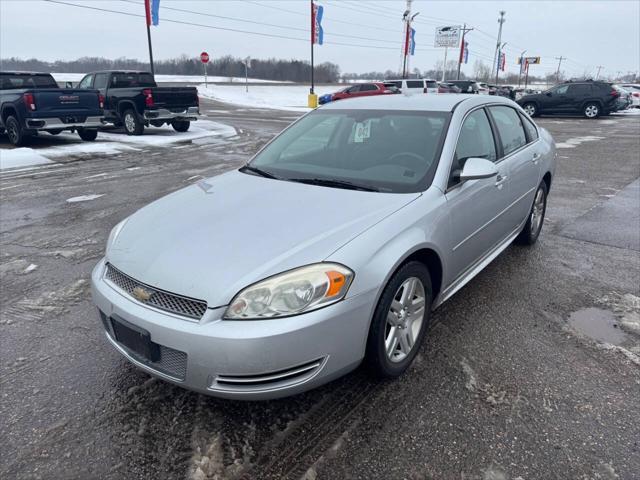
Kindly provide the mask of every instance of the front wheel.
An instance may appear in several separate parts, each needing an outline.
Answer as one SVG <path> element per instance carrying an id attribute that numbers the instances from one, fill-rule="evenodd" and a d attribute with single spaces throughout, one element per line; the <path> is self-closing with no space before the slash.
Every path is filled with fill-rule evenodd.
<path id="1" fill-rule="evenodd" d="M 376 376 L 383 378 L 396 378 L 406 371 L 417 354 L 426 333 L 429 322 L 432 298 L 432 288 L 429 272 L 425 265 L 415 260 L 404 265 L 390 280 L 383 292 L 376 308 L 368 336 L 365 362 Z"/>
<path id="2" fill-rule="evenodd" d="M 171 123 L 175 131 L 180 132 L 185 132 L 189 130 L 190 126 L 190 121 L 186 120 L 175 120 Z"/>
<path id="3" fill-rule="evenodd" d="M 584 107 L 583 112 L 584 116 L 589 119 L 594 119 L 598 117 L 601 113 L 601 111 L 599 105 L 595 103 L 589 103 Z"/>
<path id="4" fill-rule="evenodd" d="M 123 122 L 125 130 L 128 135 L 142 135 L 144 129 L 144 125 L 135 111 L 131 109 L 129 109 L 124 112 L 123 118 Z"/>
<path id="5" fill-rule="evenodd" d="M 88 129 L 80 128 L 77 132 L 81 139 L 85 141 L 95 141 L 97 137 L 98 133 L 97 129 Z"/>
<path id="6" fill-rule="evenodd" d="M 517 243 L 525 245 L 532 245 L 536 243 L 542 228 L 545 216 L 547 200 L 548 189 L 544 179 L 540 184 L 536 192 L 531 210 L 523 229 L 516 239 Z"/>
<path id="7" fill-rule="evenodd" d="M 523 110 L 531 117 L 534 117 L 538 115 L 536 104 L 532 103 L 527 103 L 523 106 Z"/>
<path id="8" fill-rule="evenodd" d="M 20 147 L 26 144 L 30 136 L 28 132 L 22 127 L 16 117 L 10 115 L 5 122 L 6 131 L 9 139 L 12 144 L 17 147 Z"/>

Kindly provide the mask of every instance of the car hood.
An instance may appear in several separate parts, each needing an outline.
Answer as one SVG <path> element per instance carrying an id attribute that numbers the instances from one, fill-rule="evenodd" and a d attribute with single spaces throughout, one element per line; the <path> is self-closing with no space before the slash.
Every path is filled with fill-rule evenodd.
<path id="1" fill-rule="evenodd" d="M 419 193 L 395 194 L 358 191 L 324 187 L 270 179 L 234 171 L 202 181 L 157 200 L 133 214 L 126 222 L 107 251 L 107 261 L 126 274 L 141 282 L 166 291 L 207 301 L 210 307 L 227 305 L 239 290 L 266 277 L 297 267 L 321 261 L 368 228 L 419 197 Z"/>

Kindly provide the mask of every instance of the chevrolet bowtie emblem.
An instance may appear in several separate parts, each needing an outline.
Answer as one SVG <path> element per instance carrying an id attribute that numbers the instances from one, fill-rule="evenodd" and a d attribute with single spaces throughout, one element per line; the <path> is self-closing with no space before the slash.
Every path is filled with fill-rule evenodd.
<path id="1" fill-rule="evenodd" d="M 143 287 L 139 286 L 137 286 L 133 289 L 132 293 L 133 297 L 140 301 L 145 302 L 149 300 L 153 294 L 153 292 L 148 290 Z"/>

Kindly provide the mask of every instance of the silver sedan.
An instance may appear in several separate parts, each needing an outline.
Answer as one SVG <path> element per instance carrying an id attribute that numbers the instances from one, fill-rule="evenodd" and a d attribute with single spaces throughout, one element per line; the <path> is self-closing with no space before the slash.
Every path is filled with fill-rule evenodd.
<path id="1" fill-rule="evenodd" d="M 105 256 L 92 273 L 92 294 L 109 343 L 133 364 L 156 376 L 198 392 L 235 399 L 267 399 L 299 393 L 337 378 L 364 362 L 374 374 L 386 378 L 400 376 L 413 361 L 428 330 L 431 313 L 482 270 L 513 241 L 532 246 L 540 235 L 555 168 L 555 144 L 547 131 L 537 126 L 513 101 L 499 97 L 447 95 L 404 96 L 397 95 L 363 98 L 331 103 L 302 117 L 271 141 L 246 166 L 177 191 L 146 206 L 115 226 L 109 237 Z"/>

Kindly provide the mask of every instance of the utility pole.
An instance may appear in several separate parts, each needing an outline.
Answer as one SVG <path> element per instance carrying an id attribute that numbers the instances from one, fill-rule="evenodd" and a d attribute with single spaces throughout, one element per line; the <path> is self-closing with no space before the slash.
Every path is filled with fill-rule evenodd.
<path id="1" fill-rule="evenodd" d="M 499 64 L 497 60 L 500 52 L 501 40 L 502 30 L 503 24 L 505 21 L 504 17 L 507 12 L 503 10 L 498 13 L 500 13 L 500 17 L 498 20 L 499 25 L 499 29 L 496 47 L 496 51 L 494 56 L 493 67 L 495 70 L 495 74 L 496 80 L 495 78 L 496 85 L 498 80 Z"/>
<path id="2" fill-rule="evenodd" d="M 466 46 L 465 45 L 465 41 L 466 33 L 471 31 L 475 29 L 471 28 L 467 29 L 466 27 L 466 23 L 465 23 L 462 30 L 463 33 L 462 36 L 458 65 L 457 76 L 457 80 L 461 79 L 460 78 L 461 69 L 461 65 L 464 59 Z"/>
<path id="3" fill-rule="evenodd" d="M 556 73 L 556 83 L 558 83 L 560 82 L 559 77 L 560 72 L 561 64 L 563 60 L 566 60 L 566 57 L 561 56 L 559 57 L 554 57 L 555 59 L 559 61 Z"/>
<path id="4" fill-rule="evenodd" d="M 599 78 L 600 72 L 604 67 L 602 66 L 598 66 L 597 69 L 598 69 L 597 71 L 595 80 L 597 80 Z"/>
<path id="5" fill-rule="evenodd" d="M 520 59 L 520 65 L 518 79 L 518 87 L 520 87 L 521 82 L 521 78 L 523 70 L 524 62 L 524 55 L 527 51 L 525 50 L 521 52 Z"/>

